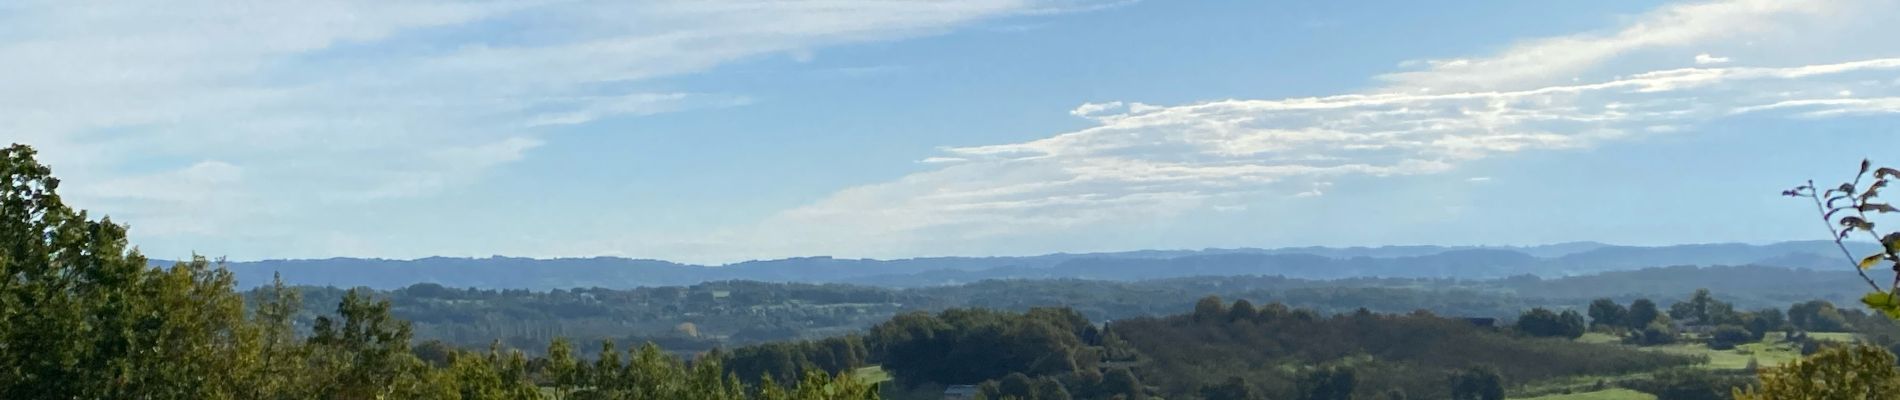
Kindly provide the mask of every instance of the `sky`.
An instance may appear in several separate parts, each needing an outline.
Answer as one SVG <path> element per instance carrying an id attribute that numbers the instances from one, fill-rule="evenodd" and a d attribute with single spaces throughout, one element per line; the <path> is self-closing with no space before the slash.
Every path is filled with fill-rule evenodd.
<path id="1" fill-rule="evenodd" d="M 1640 245 L 1825 239 L 1811 208 L 1776 194 L 1807 179 L 1848 180 L 1862 158 L 1900 165 L 1899 2 L 1889 0 L 1653 2 L 1239 2 L 1078 0 L 852 1 L 520 1 L 86 2 L 0 0 L 0 141 L 32 144 L 60 178 L 66 202 L 130 226 L 134 243 L 150 257 L 223 256 L 234 260 L 346 257 L 415 258 L 431 256 L 629 257 L 712 263 L 799 256 L 900 257 L 1205 248 L 1424 244 L 1525 245 L 1587 240 Z"/>

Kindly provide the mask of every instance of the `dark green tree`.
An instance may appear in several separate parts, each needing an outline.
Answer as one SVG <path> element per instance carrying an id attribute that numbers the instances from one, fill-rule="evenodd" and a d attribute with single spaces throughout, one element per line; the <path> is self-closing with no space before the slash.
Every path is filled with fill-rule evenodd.
<path id="1" fill-rule="evenodd" d="M 1299 392 L 1298 399 L 1305 400 L 1350 400 L 1357 384 L 1356 374 L 1352 369 L 1344 367 L 1325 367 L 1315 369 L 1302 376 L 1297 386 Z"/>
<path id="2" fill-rule="evenodd" d="M 1739 315 L 1734 311 L 1732 305 L 1715 299 L 1708 289 L 1699 289 L 1692 294 L 1690 299 L 1672 305 L 1669 312 L 1670 317 L 1678 321 L 1693 325 L 1715 325 L 1740 323 Z"/>
<path id="3" fill-rule="evenodd" d="M 1240 299 L 1235 301 L 1229 310 L 1227 320 L 1230 322 L 1252 321 L 1257 319 L 1259 312 L 1253 304 L 1245 299 Z"/>
<path id="4" fill-rule="evenodd" d="M 1405 391 L 1401 389 L 1390 389 L 1384 393 L 1382 400 L 1407 400 L 1408 397 Z"/>
<path id="5" fill-rule="evenodd" d="M 1475 367 L 1453 374 L 1451 381 L 1452 400 L 1504 400 L 1503 378 L 1495 369 L 1482 367 Z"/>
<path id="6" fill-rule="evenodd" d="M 1678 333 L 1669 325 L 1661 321 L 1657 321 L 1650 324 L 1642 329 L 1630 332 L 1629 336 L 1625 338 L 1625 342 L 1640 345 L 1646 346 L 1672 344 L 1676 342 L 1678 338 Z"/>
<path id="7" fill-rule="evenodd" d="M 1648 299 L 1637 299 L 1630 304 L 1629 312 L 1624 320 L 1625 326 L 1633 330 L 1640 330 L 1646 328 L 1652 323 L 1657 321 L 1662 315 L 1656 304 L 1652 301 Z"/>
<path id="8" fill-rule="evenodd" d="M 1629 326 L 1623 321 L 1628 317 L 1629 310 L 1620 304 L 1609 298 L 1601 298 L 1595 300 L 1589 305 L 1588 314 L 1591 320 L 1591 327 L 1595 329 L 1624 329 Z"/>
<path id="9" fill-rule="evenodd" d="M 1759 341 L 1764 339 L 1768 333 L 1784 329 L 1787 324 L 1784 314 L 1780 309 L 1769 308 L 1747 313 L 1743 316 L 1742 326 L 1749 331 L 1754 341 Z"/>
<path id="10" fill-rule="evenodd" d="M 1130 399 L 1139 399 L 1145 397 L 1143 387 L 1139 379 L 1129 370 L 1125 368 L 1115 368 L 1103 375 L 1102 395 L 1110 397 L 1119 396 Z"/>
<path id="11" fill-rule="evenodd" d="M 1198 391 L 1203 400 L 1264 400 L 1264 396 L 1257 391 L 1241 377 L 1231 377 L 1219 384 L 1204 387 Z"/>
<path id="12" fill-rule="evenodd" d="M 1850 328 L 1846 319 L 1832 303 L 1822 300 L 1813 300 L 1811 301 L 1794 304 L 1787 313 L 1788 322 L 1794 327 L 1805 331 L 1820 332 L 1837 332 L 1846 331 Z"/>
<path id="13" fill-rule="evenodd" d="M 1225 305 L 1222 300 L 1217 296 L 1208 296 L 1199 300 L 1196 304 L 1192 316 L 1195 321 L 1209 322 L 1210 321 L 1224 321 L 1227 316 Z"/>
<path id="14" fill-rule="evenodd" d="M 1711 331 L 1708 342 L 1708 346 L 1713 349 L 1720 350 L 1725 350 L 1732 349 L 1739 345 L 1751 342 L 1755 340 L 1753 334 L 1743 327 L 1732 325 L 1722 325 Z"/>
<path id="15" fill-rule="evenodd" d="M 1553 337 L 1574 338 L 1579 337 L 1583 334 L 1585 329 L 1583 319 L 1580 315 L 1573 311 L 1567 310 L 1562 313 L 1558 313 L 1542 308 L 1534 308 L 1520 315 L 1513 328 L 1523 334 L 1540 337 Z"/>

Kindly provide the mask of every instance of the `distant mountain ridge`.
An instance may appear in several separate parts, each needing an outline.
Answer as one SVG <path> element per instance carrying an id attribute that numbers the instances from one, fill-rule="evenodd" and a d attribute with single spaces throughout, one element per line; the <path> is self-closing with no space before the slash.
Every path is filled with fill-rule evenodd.
<path id="1" fill-rule="evenodd" d="M 1840 268 L 1839 250 L 1829 241 L 1803 241 L 1757 245 L 1734 243 L 1643 247 L 1577 242 L 1537 246 L 1425 246 L 1252 248 L 1188 250 L 1156 250 L 1007 257 L 932 257 L 888 260 L 811 257 L 748 261 L 717 266 L 694 265 L 661 260 L 608 257 L 539 259 L 508 257 L 471 258 L 431 257 L 412 260 L 345 258 L 232 262 L 227 265 L 237 276 L 242 288 L 266 284 L 278 273 L 290 284 L 390 289 L 426 282 L 454 287 L 543 290 L 582 287 L 625 288 L 647 286 L 675 286 L 727 280 L 816 283 L 845 283 L 900 287 L 933 286 L 996 279 L 1078 278 L 1121 281 L 1194 276 L 1275 275 L 1305 279 L 1331 279 L 1373 277 L 1484 279 L 1521 275 L 1556 277 L 1651 267 L 1687 265 L 1759 265 L 1792 268 Z M 1871 251 L 1872 244 L 1855 244 L 1855 253 Z"/>

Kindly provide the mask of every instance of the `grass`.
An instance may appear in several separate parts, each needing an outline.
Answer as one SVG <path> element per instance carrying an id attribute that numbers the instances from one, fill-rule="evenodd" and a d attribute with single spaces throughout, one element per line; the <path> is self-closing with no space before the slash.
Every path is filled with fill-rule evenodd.
<path id="1" fill-rule="evenodd" d="M 889 374 L 879 366 L 870 366 L 861 368 L 852 371 L 851 375 L 856 379 L 867 384 L 872 384 L 884 382 L 892 380 Z"/>
<path id="2" fill-rule="evenodd" d="M 1520 398 L 1516 400 L 1656 400 L 1656 396 L 1632 390 L 1620 388 L 1612 388 L 1599 391 L 1569 394 L 1556 394 L 1526 398 Z"/>
<path id="3" fill-rule="evenodd" d="M 1697 366 L 1704 369 L 1727 370 L 1736 370 L 1745 369 L 1751 359 L 1756 360 L 1758 366 L 1769 367 L 1782 365 L 1800 358 L 1800 347 L 1792 343 L 1784 342 L 1784 336 L 1780 333 L 1771 333 L 1761 342 L 1744 344 L 1730 350 L 1717 350 L 1709 348 L 1703 343 L 1691 342 L 1672 345 L 1636 347 L 1643 350 L 1683 355 L 1707 357 L 1710 362 Z M 1856 340 L 1856 335 L 1852 333 L 1808 333 L 1815 340 L 1847 342 Z M 1593 332 L 1576 339 L 1580 342 L 1593 343 L 1616 343 L 1620 340 L 1614 335 Z"/>
<path id="4" fill-rule="evenodd" d="M 1618 336 L 1610 334 L 1598 332 L 1589 332 L 1575 340 L 1584 343 L 1609 344 L 1621 343 L 1621 340 Z"/>
<path id="5" fill-rule="evenodd" d="M 1573 375 L 1544 380 L 1523 385 L 1510 389 L 1509 392 L 1512 398 L 1542 398 L 1557 395 L 1567 391 L 1578 393 L 1596 392 L 1603 387 L 1615 388 L 1617 384 L 1623 381 L 1645 379 L 1650 376 L 1652 372 L 1641 372 L 1621 375 Z"/>
<path id="6" fill-rule="evenodd" d="M 1801 357 L 1799 346 L 1785 341 L 1785 337 L 1779 333 L 1772 333 L 1761 342 L 1744 344 L 1729 350 L 1717 350 L 1709 348 L 1703 343 L 1692 342 L 1663 346 L 1635 347 L 1642 350 L 1675 354 L 1706 357 L 1709 361 L 1695 367 L 1714 370 L 1745 370 L 1752 358 L 1760 368 L 1778 366 L 1797 360 Z M 1512 391 L 1521 395 L 1539 395 L 1532 397 L 1513 397 L 1514 400 L 1656 400 L 1655 396 L 1627 389 L 1617 388 L 1569 394 L 1556 394 L 1564 390 L 1587 390 L 1596 385 L 1598 379 L 1614 382 L 1623 379 L 1639 379 L 1647 373 L 1613 377 L 1575 376 L 1539 382 Z M 1593 332 L 1576 339 L 1580 343 L 1616 344 L 1621 341 L 1614 335 Z M 1823 341 L 1850 342 L 1859 339 L 1854 333 L 1819 333 L 1809 332 L 1811 338 Z"/>
<path id="7" fill-rule="evenodd" d="M 1644 350 L 1686 355 L 1699 355 L 1708 357 L 1709 362 L 1699 366 L 1703 368 L 1723 370 L 1744 370 L 1751 359 L 1756 360 L 1758 366 L 1768 367 L 1781 365 L 1800 358 L 1800 350 L 1796 345 L 1785 343 L 1749 343 L 1730 350 L 1714 350 L 1699 342 L 1673 345 L 1643 347 Z"/>
<path id="8" fill-rule="evenodd" d="M 1858 341 L 1858 334 L 1846 332 L 1811 332 L 1807 334 L 1815 340 L 1824 341 L 1842 342 L 1846 343 Z"/>

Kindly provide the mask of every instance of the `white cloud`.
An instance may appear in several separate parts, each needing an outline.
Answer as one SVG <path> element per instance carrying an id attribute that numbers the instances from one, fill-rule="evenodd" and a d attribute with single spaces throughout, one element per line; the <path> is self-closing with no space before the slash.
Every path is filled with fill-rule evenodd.
<path id="1" fill-rule="evenodd" d="M 1319 197 L 1325 195 L 1325 190 L 1332 186 L 1332 182 L 1316 182 L 1311 185 L 1310 189 L 1294 194 L 1293 197 Z"/>
<path id="2" fill-rule="evenodd" d="M 613 96 L 588 96 L 541 100 L 542 107 L 551 107 L 559 110 L 530 117 L 524 126 L 528 128 L 557 125 L 571 125 L 582 124 L 602 118 L 616 116 L 639 116 L 680 111 L 685 109 L 741 106 L 750 103 L 751 99 L 741 96 L 698 95 L 682 93 L 632 93 Z"/>
<path id="3" fill-rule="evenodd" d="M 1070 114 L 1078 117 L 1091 118 L 1098 114 L 1109 111 L 1124 108 L 1125 106 L 1122 102 L 1095 103 L 1085 103 L 1070 111 Z"/>
<path id="4" fill-rule="evenodd" d="M 967 161 L 967 159 L 955 157 L 928 157 L 917 162 L 922 163 L 929 164 L 952 163 Z"/>
<path id="5" fill-rule="evenodd" d="M 353 179 L 376 184 L 359 190 L 324 194 L 323 199 L 334 202 L 362 202 L 381 199 L 418 196 L 436 192 L 445 188 L 462 185 L 475 180 L 484 172 L 494 167 L 524 159 L 527 152 L 544 144 L 542 140 L 525 137 L 510 137 L 493 142 L 460 147 L 445 148 L 427 151 L 407 161 L 402 168 L 386 171 L 366 171 L 353 175 Z"/>
<path id="6" fill-rule="evenodd" d="M 125 211 L 109 213 L 119 222 L 136 221 L 139 231 L 162 235 L 184 233 L 214 234 L 225 224 L 239 222 L 245 215 L 254 215 L 267 205 L 253 203 L 250 195 L 233 189 L 244 184 L 246 172 L 243 167 L 216 160 L 203 160 L 184 167 L 157 172 L 117 177 L 93 184 L 74 187 L 67 190 L 67 195 L 89 198 L 111 210 Z"/>
<path id="7" fill-rule="evenodd" d="M 255 228 L 273 216 L 316 213 L 327 204 L 430 195 L 477 180 L 487 170 L 520 160 L 545 141 L 545 130 L 608 118 L 747 104 L 744 94 L 640 91 L 638 83 L 764 56 L 812 54 L 828 46 L 935 34 L 987 19 L 1078 10 L 1114 4 L 1083 0 L 747 2 L 665 1 L 637 2 L 572 2 L 537 0 L 422 2 L 339 0 L 234 5 L 226 0 L 74 3 L 28 0 L 7 3 L 0 14 L 0 71 L 0 129 L 8 140 L 36 145 L 67 181 L 73 202 L 138 217 L 149 228 L 154 215 L 208 221 L 188 229 L 139 229 L 139 235 Z M 164 174 L 126 175 L 153 160 L 222 160 Z M 218 165 L 241 166 L 239 174 L 213 182 Z M 158 188 L 200 193 L 159 193 Z"/>
<path id="8" fill-rule="evenodd" d="M 1703 53 L 1695 56 L 1694 59 L 1695 64 L 1701 65 L 1729 63 L 1732 60 L 1730 58 L 1713 56 L 1707 53 Z"/>
<path id="9" fill-rule="evenodd" d="M 1879 98 L 1843 98 L 1790 100 L 1737 108 L 1732 111 L 1733 115 L 1785 109 L 1797 109 L 1806 110 L 1795 115 L 1810 118 L 1855 115 L 1900 113 L 1900 97 L 1881 97 Z"/>
<path id="10" fill-rule="evenodd" d="M 1644 63 L 1627 62 L 1642 56 L 1645 51 L 1691 47 L 1742 46 L 1748 37 L 1805 35 L 1824 36 L 1819 28 L 1848 19 L 1873 19 L 1866 12 L 1892 10 L 1891 1 L 1806 2 L 1771 0 L 1734 0 L 1689 3 L 1665 6 L 1632 18 L 1621 27 L 1606 31 L 1524 40 L 1493 56 L 1428 62 L 1430 69 L 1389 74 L 1381 77 L 1393 84 L 1392 90 L 1413 90 L 1429 88 L 1435 91 L 1510 90 L 1555 84 L 1584 73 L 1617 73 L 1616 68 L 1642 68 Z M 1612 60 L 1624 62 L 1614 66 Z"/>

